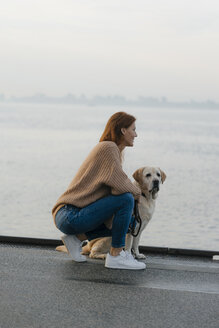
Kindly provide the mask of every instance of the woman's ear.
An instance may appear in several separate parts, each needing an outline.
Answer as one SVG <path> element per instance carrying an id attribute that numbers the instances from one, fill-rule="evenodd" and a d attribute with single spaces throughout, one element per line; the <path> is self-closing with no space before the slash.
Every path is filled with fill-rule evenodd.
<path id="1" fill-rule="evenodd" d="M 126 132 L 126 129 L 125 128 L 121 128 L 121 132 L 124 136 Z"/>

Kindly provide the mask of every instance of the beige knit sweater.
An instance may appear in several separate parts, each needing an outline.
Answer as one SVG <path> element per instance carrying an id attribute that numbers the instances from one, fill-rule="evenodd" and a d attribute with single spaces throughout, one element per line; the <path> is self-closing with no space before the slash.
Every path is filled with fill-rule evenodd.
<path id="1" fill-rule="evenodd" d="M 135 199 L 138 199 L 141 193 L 140 189 L 134 185 L 124 172 L 122 168 L 120 156 L 120 151 L 117 145 L 111 141 L 104 141 L 98 143 L 93 149 L 83 163 L 65 192 L 60 196 L 52 210 L 52 213 L 54 218 L 59 209 L 66 204 L 70 204 L 82 208 L 103 197 L 110 195 L 110 194 L 117 195 L 127 192 L 132 193 Z"/>

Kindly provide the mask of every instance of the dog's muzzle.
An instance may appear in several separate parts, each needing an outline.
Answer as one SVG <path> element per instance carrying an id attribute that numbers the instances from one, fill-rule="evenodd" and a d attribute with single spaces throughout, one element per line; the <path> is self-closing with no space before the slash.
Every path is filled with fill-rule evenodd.
<path id="1" fill-rule="evenodd" d="M 149 191 L 152 192 L 154 193 L 159 191 L 159 180 L 154 180 L 153 182 L 153 186 L 151 190 Z"/>

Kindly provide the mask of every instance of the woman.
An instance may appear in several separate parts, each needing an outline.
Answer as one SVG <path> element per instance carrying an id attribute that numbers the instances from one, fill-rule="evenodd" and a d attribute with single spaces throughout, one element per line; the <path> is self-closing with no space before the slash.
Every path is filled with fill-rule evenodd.
<path id="1" fill-rule="evenodd" d="M 141 193 L 140 189 L 134 185 L 124 172 L 122 168 L 121 161 L 122 153 L 125 147 L 132 147 L 136 136 L 135 117 L 124 112 L 116 112 L 109 120 L 101 137 L 99 142 L 90 153 L 79 169 L 79 170 L 66 191 L 57 201 L 53 208 L 52 212 L 57 228 L 65 234 L 62 239 L 72 259 L 78 262 L 82 262 L 86 261 L 86 257 L 81 254 L 81 245 L 84 240 L 91 240 L 99 237 L 112 236 L 112 246 L 106 258 L 105 266 L 109 268 L 130 269 L 143 269 L 146 267 L 145 263 L 135 260 L 131 254 L 123 250 L 125 243 L 125 239 L 132 216 L 134 204 L 134 199 L 138 200 Z M 109 230 L 107 223 L 112 218 L 112 226 Z"/>

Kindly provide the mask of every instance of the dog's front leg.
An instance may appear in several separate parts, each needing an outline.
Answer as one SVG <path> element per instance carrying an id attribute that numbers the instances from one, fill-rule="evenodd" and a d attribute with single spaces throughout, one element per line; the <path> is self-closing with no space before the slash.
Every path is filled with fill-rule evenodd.
<path id="1" fill-rule="evenodd" d="M 146 258 L 144 254 L 140 253 L 139 252 L 139 243 L 142 231 L 141 230 L 137 236 L 133 238 L 133 243 L 132 248 L 136 258 L 140 259 L 144 259 Z"/>
<path id="2" fill-rule="evenodd" d="M 131 233 L 128 233 L 126 236 L 125 250 L 129 251 L 130 252 L 131 252 L 133 241 L 133 235 L 132 237 Z"/>

